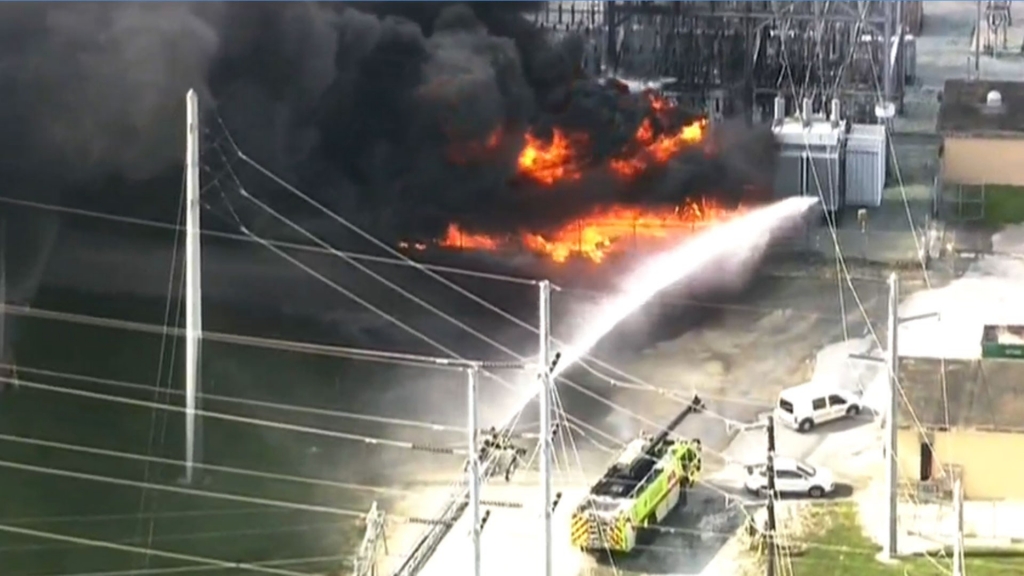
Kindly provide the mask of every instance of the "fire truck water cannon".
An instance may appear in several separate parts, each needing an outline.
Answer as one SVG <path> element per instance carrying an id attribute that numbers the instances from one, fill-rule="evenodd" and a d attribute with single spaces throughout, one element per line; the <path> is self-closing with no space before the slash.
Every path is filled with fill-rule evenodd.
<path id="1" fill-rule="evenodd" d="M 630 553 L 636 546 L 638 532 L 644 528 L 662 521 L 676 507 L 685 503 L 687 489 L 697 482 L 701 468 L 701 444 L 699 440 L 670 437 L 687 416 L 702 411 L 706 406 L 696 394 L 690 403 L 655 436 L 643 433 L 628 444 L 604 474 L 593 486 L 572 515 L 570 531 L 572 546 L 590 552 Z"/>

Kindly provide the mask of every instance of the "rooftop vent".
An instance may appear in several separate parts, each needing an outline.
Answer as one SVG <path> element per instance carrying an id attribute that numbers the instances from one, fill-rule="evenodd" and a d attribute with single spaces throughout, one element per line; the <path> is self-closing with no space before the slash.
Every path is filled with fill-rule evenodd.
<path id="1" fill-rule="evenodd" d="M 981 112 L 984 114 L 999 114 L 1003 112 L 1003 105 L 1001 93 L 995 90 L 993 90 L 988 92 L 986 96 L 985 105 L 981 107 Z"/>

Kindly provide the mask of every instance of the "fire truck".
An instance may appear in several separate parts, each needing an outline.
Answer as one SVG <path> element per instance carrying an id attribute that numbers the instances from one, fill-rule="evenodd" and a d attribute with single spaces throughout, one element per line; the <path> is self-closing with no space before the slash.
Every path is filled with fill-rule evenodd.
<path id="1" fill-rule="evenodd" d="M 701 468 L 701 442 L 696 439 L 670 438 L 671 433 L 688 415 L 700 411 L 705 406 L 696 394 L 690 404 L 657 435 L 642 434 L 628 444 L 575 510 L 571 518 L 570 536 L 573 547 L 588 552 L 629 553 L 636 547 L 638 530 L 661 521 L 676 507 L 685 503 L 687 490 L 697 481 Z"/>

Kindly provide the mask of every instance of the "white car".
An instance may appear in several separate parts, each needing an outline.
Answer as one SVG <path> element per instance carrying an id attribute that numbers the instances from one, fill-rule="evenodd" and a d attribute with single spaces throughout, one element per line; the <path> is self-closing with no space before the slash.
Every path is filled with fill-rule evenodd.
<path id="1" fill-rule="evenodd" d="M 777 492 L 781 494 L 792 494 L 807 495 L 814 498 L 820 498 L 835 491 L 835 484 L 833 475 L 830 470 L 820 467 L 815 467 L 791 458 L 777 457 L 774 459 L 775 473 L 775 487 Z M 746 466 L 747 476 L 744 486 L 747 491 L 757 494 L 766 494 L 768 486 L 767 469 L 766 463 Z"/>
<path id="2" fill-rule="evenodd" d="M 808 432 L 821 424 L 845 418 L 856 417 L 862 409 L 860 396 L 836 386 L 820 383 L 806 383 L 786 389 L 780 393 L 774 412 L 776 420 L 801 432 Z"/>

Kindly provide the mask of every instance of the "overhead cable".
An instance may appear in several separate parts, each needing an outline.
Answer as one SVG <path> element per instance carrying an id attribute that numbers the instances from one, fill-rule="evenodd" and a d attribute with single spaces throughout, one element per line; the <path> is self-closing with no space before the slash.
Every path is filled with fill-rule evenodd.
<path id="1" fill-rule="evenodd" d="M 88 481 L 174 493 L 205 498 L 225 500 L 243 503 L 263 505 L 271 507 L 357 518 L 365 518 L 368 514 L 362 511 L 249 496 L 203 490 L 182 486 L 150 483 L 50 467 L 32 465 L 0 459 L 0 468 L 5 468 Z M 389 515 L 391 519 L 409 523 L 426 524 L 434 524 L 440 522 L 430 519 Z"/>
<path id="2" fill-rule="evenodd" d="M 405 258 L 403 254 L 327 208 L 250 158 L 236 146 L 222 121 L 218 118 L 236 155 L 273 181 L 317 208 L 329 217 L 382 248 L 400 257 Z M 363 267 L 359 267 L 379 281 L 455 325 L 466 330 L 483 341 L 518 359 L 523 360 L 516 352 L 483 334 L 471 328 L 452 316 L 423 301 L 403 288 Z M 344 255 L 335 250 L 327 243 L 248 193 L 233 172 L 229 169 L 241 194 L 259 207 L 290 227 L 337 256 L 347 260 Z M 537 334 L 538 329 L 531 324 L 526 323 L 447 279 L 424 268 L 423 272 L 471 299 Z M 558 378 L 578 391 L 612 408 L 638 418 L 638 416 L 608 399 L 570 380 L 563 375 Z M 583 357 L 600 365 L 645 387 L 649 390 L 658 392 L 660 389 L 620 370 L 586 353 Z M 347 294 L 348 292 L 287 254 L 278 253 L 325 282 Z M 567 416 L 581 425 L 588 426 L 575 417 Z M 591 367 L 581 364 L 583 368 L 597 374 Z M 408 331 L 413 329 L 400 323 L 398 325 Z M 433 340 L 425 339 L 429 343 L 438 346 Z M 613 440 L 619 440 L 609 435 L 601 434 Z M 418 332 L 410 332 L 423 338 Z M 556 341 L 560 346 L 566 343 Z M 410 265 L 417 264 L 410 260 Z M 447 352 L 452 352 L 442 347 Z"/>
<path id="3" fill-rule="evenodd" d="M 359 442 L 369 445 L 386 446 L 414 450 L 456 455 L 464 454 L 465 450 L 424 445 L 408 442 L 298 425 L 197 409 L 194 414 L 207 418 L 302 433 L 329 437 Z M 96 400 L 176 412 L 185 412 L 185 407 L 115 396 L 12 378 L 0 377 L 0 381 L 28 388 L 88 398 Z"/>
<path id="4" fill-rule="evenodd" d="M 429 429 L 433 431 L 466 433 L 465 427 L 461 427 L 434 423 L 351 412 L 247 399 L 235 397 L 204 393 L 203 398 L 207 400 L 279 410 L 283 411 L 365 421 L 400 426 Z M 145 391 L 157 390 L 167 394 L 184 395 L 185 391 L 159 388 L 123 381 L 41 369 L 9 364 L 0 363 L 0 369 L 16 369 L 20 372 L 68 379 L 115 387 Z"/>
<path id="5" fill-rule="evenodd" d="M 190 566 L 163 568 L 149 568 L 128 570 L 100 571 L 62 573 L 54 576 L 129 576 L 144 575 L 148 576 L 178 574 L 209 571 L 211 569 L 209 565 L 200 565 L 198 566 Z M 261 568 L 270 567 L 283 567 L 319 563 L 342 561 L 351 561 L 351 555 L 330 555 L 267 561 L 251 562 L 250 564 Z M 301 573 L 305 576 L 310 576 L 306 573 Z"/>
<path id="6" fill-rule="evenodd" d="M 411 264 L 409 258 L 390 258 L 349 251 L 345 251 L 348 256 L 358 260 L 376 263 L 399 266 L 412 266 L 442 273 L 467 276 L 496 281 L 529 285 L 535 284 L 537 280 L 507 275 L 483 272 L 454 267 L 416 262 Z M 112 214 L 70 207 L 0 196 L 0 202 L 15 205 L 125 223 L 171 230 L 181 227 L 170 223 Z M 278 240 L 266 240 L 277 247 L 293 250 L 316 253 L 326 253 L 323 249 L 313 246 Z M 202 235 L 254 243 L 253 239 L 243 234 L 206 230 L 201 230 Z"/>
<path id="7" fill-rule="evenodd" d="M 247 563 L 221 560 L 207 557 L 164 551 L 117 543 L 84 538 L 15 526 L 0 524 L 0 532 L 57 541 L 96 548 L 103 548 L 136 554 L 143 554 L 213 567 L 286 576 L 310 576 L 306 573 Z M 133 571 L 137 575 L 140 571 Z"/>
<path id="8" fill-rule="evenodd" d="M 194 463 L 196 467 L 211 471 L 274 480 L 286 481 L 342 489 L 368 491 L 384 494 L 407 495 L 416 494 L 411 490 L 379 487 L 322 479 L 267 472 L 205 463 Z M 186 466 L 184 461 L 148 455 L 104 449 L 75 444 L 16 436 L 7 434 L 0 434 L 0 441 L 43 447 L 121 459 L 177 466 Z"/>
<path id="9" fill-rule="evenodd" d="M 313 343 L 207 331 L 203 331 L 203 340 L 285 351 L 299 352 L 369 361 L 386 362 L 421 367 L 433 367 L 443 369 L 451 369 L 456 368 L 439 362 L 438 358 L 414 354 Z M 0 304 L 0 312 L 45 319 L 71 322 L 109 328 L 129 330 L 153 334 L 163 334 L 165 327 L 148 323 L 87 315 L 11 304 Z M 186 331 L 177 327 L 167 327 L 165 331 L 175 336 L 184 336 Z"/>

